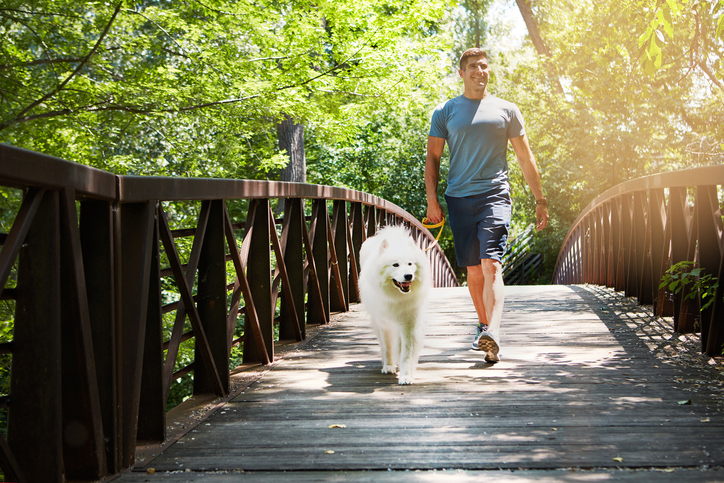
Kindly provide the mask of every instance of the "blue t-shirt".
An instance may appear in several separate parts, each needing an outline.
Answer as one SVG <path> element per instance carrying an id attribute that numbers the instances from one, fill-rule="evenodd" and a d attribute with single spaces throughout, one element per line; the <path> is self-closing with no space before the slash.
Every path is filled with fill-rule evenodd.
<path id="1" fill-rule="evenodd" d="M 462 197 L 484 193 L 492 188 L 502 185 L 508 186 L 508 167 L 506 158 L 508 139 L 522 136 L 525 132 L 523 117 L 517 106 L 511 102 L 489 95 L 482 100 L 473 100 L 462 95 L 442 103 L 436 108 L 432 116 L 430 136 L 442 138 L 447 141 L 450 155 L 450 166 L 446 194 L 449 196 Z"/>

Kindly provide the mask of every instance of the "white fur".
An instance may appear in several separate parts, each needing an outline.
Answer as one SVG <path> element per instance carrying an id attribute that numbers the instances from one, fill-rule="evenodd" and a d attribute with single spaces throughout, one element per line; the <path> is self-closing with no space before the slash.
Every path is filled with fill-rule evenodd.
<path id="1" fill-rule="evenodd" d="M 398 384 L 411 384 L 424 341 L 425 324 L 424 317 L 424 307 L 430 287 L 430 266 L 426 256 L 413 240 L 407 229 L 401 226 L 390 226 L 383 229 L 363 243 L 360 253 L 361 272 L 359 278 L 359 290 L 361 300 L 371 319 L 372 325 L 380 344 L 382 361 L 382 373 L 395 373 L 399 365 Z"/>

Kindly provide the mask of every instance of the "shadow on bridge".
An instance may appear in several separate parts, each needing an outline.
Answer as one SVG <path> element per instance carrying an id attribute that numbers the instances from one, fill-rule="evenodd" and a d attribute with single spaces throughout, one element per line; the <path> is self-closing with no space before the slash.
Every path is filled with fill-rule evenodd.
<path id="1" fill-rule="evenodd" d="M 481 354 L 469 349 L 476 317 L 466 289 L 436 289 L 429 305 L 430 326 L 414 385 L 399 387 L 394 376 L 379 373 L 378 348 L 364 312 L 355 307 L 240 390 L 239 394 L 158 455 L 149 457 L 118 481 L 229 481 L 233 478 L 252 481 L 385 481 L 391 471 L 397 481 L 428 481 L 433 474 L 441 481 L 470 481 L 482 477 L 503 481 L 580 481 L 584 476 L 597 479 L 637 477 L 657 481 L 714 481 L 723 475 L 713 469 L 724 463 L 722 397 L 719 374 L 705 363 L 680 364 L 647 347 L 644 327 L 629 325 L 640 313 L 642 321 L 647 311 L 611 298 L 609 292 L 578 286 L 507 287 L 500 364 L 485 364 Z"/>

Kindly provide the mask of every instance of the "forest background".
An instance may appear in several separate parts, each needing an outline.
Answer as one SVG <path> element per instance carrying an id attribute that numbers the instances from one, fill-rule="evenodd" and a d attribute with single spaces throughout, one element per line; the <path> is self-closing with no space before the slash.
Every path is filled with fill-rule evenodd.
<path id="1" fill-rule="evenodd" d="M 285 0 L 198 0 L 78 1 L 64 0 L 0 0 L 0 141 L 120 174 L 293 180 L 352 188 L 387 198 L 421 219 L 425 213 L 423 171 L 430 114 L 436 105 L 463 92 L 456 61 L 466 48 L 480 45 L 488 51 L 492 72 L 490 92 L 518 104 L 526 120 L 526 129 L 542 175 L 552 219 L 548 228 L 534 239 L 534 249 L 546 257 L 535 281 L 548 284 L 561 242 L 579 211 L 599 193 L 625 180 L 658 172 L 724 162 L 724 0 Z M 514 204 L 513 236 L 534 221 L 534 202 L 511 155 Z M 441 243 L 451 260 L 455 260 L 449 230 Z"/>

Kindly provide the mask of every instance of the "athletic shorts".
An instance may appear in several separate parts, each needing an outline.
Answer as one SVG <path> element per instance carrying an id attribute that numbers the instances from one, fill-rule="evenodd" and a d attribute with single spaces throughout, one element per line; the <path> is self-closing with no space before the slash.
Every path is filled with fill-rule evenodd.
<path id="1" fill-rule="evenodd" d="M 511 210 L 512 204 L 508 187 L 504 186 L 480 194 L 460 198 L 456 197 L 445 196 L 448 210 L 448 219 L 453 235 L 457 264 L 462 267 L 479 265 L 481 259 L 492 259 L 501 262 L 506 247 L 511 218 Z"/>

